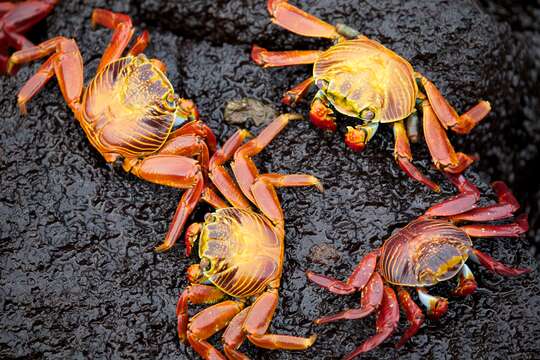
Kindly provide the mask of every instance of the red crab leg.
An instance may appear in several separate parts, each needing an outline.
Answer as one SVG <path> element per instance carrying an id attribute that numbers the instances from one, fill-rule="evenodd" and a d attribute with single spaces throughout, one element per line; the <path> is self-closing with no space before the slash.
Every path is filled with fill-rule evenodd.
<path id="1" fill-rule="evenodd" d="M 340 320 L 350 320 L 363 318 L 374 312 L 379 306 L 382 300 L 384 287 L 382 278 L 379 274 L 375 272 L 365 287 L 362 288 L 361 303 L 360 308 L 351 309 L 335 314 L 322 317 L 314 321 L 317 325 Z"/>
<path id="2" fill-rule="evenodd" d="M 439 216 L 447 217 L 448 216 L 454 216 L 473 209 L 476 203 L 480 198 L 480 192 L 477 187 L 465 179 L 463 175 L 458 176 L 450 174 L 446 174 L 455 187 L 459 190 L 459 194 L 449 198 L 433 206 L 426 211 L 425 215 L 430 217 Z"/>
<path id="3" fill-rule="evenodd" d="M 257 298 L 248 314 L 244 323 L 243 328 L 247 334 L 247 338 L 255 345 L 267 349 L 303 350 L 309 347 L 314 343 L 316 336 L 314 335 L 308 338 L 287 335 L 269 334 L 266 333 L 271 321 L 278 303 L 278 293 L 276 289 L 267 291 Z"/>
<path id="4" fill-rule="evenodd" d="M 289 106 L 295 106 L 305 95 L 313 84 L 314 78 L 310 77 L 286 92 L 282 99 L 282 103 Z"/>
<path id="5" fill-rule="evenodd" d="M 54 55 L 48 59 L 42 64 L 38 70 L 23 86 L 20 90 L 18 94 L 18 101 L 19 111 L 23 114 L 27 114 L 26 106 L 27 102 L 37 94 L 46 84 L 54 75 L 54 64 L 58 59 L 58 55 Z"/>
<path id="6" fill-rule="evenodd" d="M 98 73 L 109 63 L 120 58 L 127 47 L 133 35 L 134 31 L 131 19 L 127 14 L 116 13 L 103 9 L 94 9 L 91 20 L 92 26 L 98 24 L 114 31 L 113 35 L 106 50 L 104 51 L 97 71 Z"/>
<path id="7" fill-rule="evenodd" d="M 477 288 L 477 284 L 475 280 L 472 272 L 468 266 L 464 264 L 461 270 L 458 282 L 458 286 L 456 288 L 452 293 L 455 296 L 463 296 L 461 297 L 467 296 L 475 292 Z"/>
<path id="8" fill-rule="evenodd" d="M 528 231 L 528 222 L 526 214 L 523 214 L 516 218 L 516 221 L 508 224 L 493 225 L 479 224 L 475 224 L 462 226 L 459 228 L 466 232 L 469 236 L 474 237 L 518 237 L 522 234 Z"/>
<path id="9" fill-rule="evenodd" d="M 382 301 L 376 322 L 376 334 L 365 341 L 351 353 L 345 356 L 344 360 L 350 360 L 362 353 L 367 352 L 375 348 L 391 336 L 397 327 L 399 320 L 399 307 L 395 292 L 389 287 L 385 285 Z"/>
<path id="10" fill-rule="evenodd" d="M 309 280 L 333 293 L 340 295 L 344 295 L 353 293 L 358 290 L 364 288 L 374 273 L 377 262 L 378 251 L 373 251 L 364 256 L 349 277 L 346 283 L 327 276 L 316 274 L 307 270 L 306 274 Z"/>
<path id="11" fill-rule="evenodd" d="M 491 108 L 490 103 L 486 101 L 481 101 L 466 112 L 460 116 L 457 113 L 453 107 L 448 104 L 448 103 L 434 84 L 422 75 L 420 75 L 421 81 L 430 102 L 438 118 L 443 124 L 445 128 L 449 128 L 453 131 L 459 134 L 467 134 L 490 112 Z"/>
<path id="12" fill-rule="evenodd" d="M 409 325 L 395 347 L 400 349 L 404 344 L 408 342 L 410 338 L 416 334 L 425 320 L 425 316 L 423 312 L 419 306 L 415 303 L 410 294 L 404 287 L 400 287 L 398 291 L 398 296 L 399 302 L 405 312 Z"/>
<path id="13" fill-rule="evenodd" d="M 492 187 L 495 191 L 498 197 L 498 204 L 474 209 L 469 211 L 452 217 L 451 220 L 456 221 L 486 221 L 504 219 L 512 216 L 514 212 L 518 210 L 520 206 L 513 194 L 504 182 L 501 181 L 492 182 Z"/>
<path id="14" fill-rule="evenodd" d="M 272 22 L 290 31 L 303 36 L 328 38 L 331 39 L 336 39 L 341 37 L 337 32 L 335 27 L 314 16 L 307 13 L 294 6 L 289 4 L 287 0 L 268 0 L 267 5 L 269 13 L 272 15 Z"/>
<path id="15" fill-rule="evenodd" d="M 448 300 L 445 298 L 431 295 L 423 288 L 417 288 L 418 297 L 427 310 L 427 314 L 429 318 L 433 320 L 437 320 L 441 317 L 447 312 L 448 308 Z"/>
<path id="16" fill-rule="evenodd" d="M 483 253 L 476 249 L 473 249 L 473 260 L 478 262 L 489 270 L 497 274 L 505 276 L 517 276 L 528 273 L 532 271 L 531 269 L 521 268 L 513 268 L 506 265 L 502 263 L 497 261 L 487 254 Z"/>
<path id="17" fill-rule="evenodd" d="M 238 349 L 242 344 L 245 339 L 245 333 L 243 330 L 243 325 L 248 314 L 252 307 L 247 307 L 239 313 L 233 318 L 224 332 L 222 337 L 223 345 L 223 350 L 227 357 L 231 360 L 249 360 L 249 358 L 243 354 L 238 351 Z"/>
<path id="18" fill-rule="evenodd" d="M 214 286 L 210 286 L 197 284 L 192 284 L 185 289 L 180 295 L 177 303 L 176 312 L 178 327 L 178 335 L 181 342 L 185 341 L 187 337 L 188 319 L 188 304 L 190 303 L 195 305 L 200 304 L 210 304 L 215 303 L 222 299 L 225 295 L 224 293 Z"/>
<path id="19" fill-rule="evenodd" d="M 133 56 L 137 56 L 138 54 L 143 53 L 147 46 L 150 40 L 150 36 L 148 32 L 149 31 L 144 30 L 136 39 L 134 44 L 131 48 L 128 53 L 128 55 Z M 165 71 L 161 71 L 164 72 L 165 74 Z"/>
<path id="20" fill-rule="evenodd" d="M 188 328 L 187 339 L 192 347 L 203 359 L 212 360 L 218 359 L 227 360 L 221 353 L 205 340 L 209 338 L 222 329 L 226 327 L 235 316 L 243 309 L 244 305 L 242 302 L 229 300 L 217 304 L 203 310 L 191 318 Z"/>
<path id="21" fill-rule="evenodd" d="M 259 135 L 240 147 L 234 154 L 234 160 L 232 167 L 235 177 L 244 195 L 254 203 L 254 199 L 250 188 L 259 174 L 257 169 L 251 158 L 259 153 L 285 128 L 290 120 L 299 120 L 303 118 L 299 115 L 291 114 L 284 114 L 275 119 L 261 131 Z"/>
<path id="22" fill-rule="evenodd" d="M 420 172 L 412 163 L 412 153 L 410 147 L 409 140 L 403 121 L 394 122 L 394 133 L 395 141 L 394 156 L 396 161 L 402 170 L 410 177 L 422 183 L 438 193 L 440 191 L 440 187 Z"/>
<path id="23" fill-rule="evenodd" d="M 251 59 L 257 64 L 265 68 L 272 67 L 292 66 L 295 65 L 311 64 L 315 63 L 322 53 L 322 51 L 314 50 L 303 50 L 281 51 L 270 51 L 257 45 L 253 45 L 251 53 Z"/>
<path id="24" fill-rule="evenodd" d="M 446 133 L 439 120 L 436 116 L 431 106 L 428 101 L 423 101 L 422 105 L 423 117 L 423 124 L 424 136 L 434 163 L 437 168 L 445 172 L 455 174 L 460 174 L 470 166 L 474 162 L 474 158 L 465 154 L 460 152 L 456 153 L 448 138 Z"/>
<path id="25" fill-rule="evenodd" d="M 242 144 L 245 138 L 252 135 L 246 130 L 238 130 L 226 141 L 222 148 L 221 148 L 215 152 L 210 161 L 210 171 L 209 176 L 212 182 L 216 187 L 233 206 L 239 208 L 250 208 L 249 200 L 245 197 L 232 178 L 229 173 L 223 165 L 226 162 L 231 159 L 235 152 Z"/>
<path id="26" fill-rule="evenodd" d="M 79 50 L 75 41 L 61 37 L 56 37 L 36 46 L 15 52 L 11 57 L 8 64 L 8 72 L 12 69 L 14 65 L 24 63 L 44 57 L 56 51 L 57 55 L 53 56 L 51 61 L 62 93 L 68 105 L 78 117 L 80 104 L 79 103 L 83 88 L 83 63 Z M 29 79 L 22 89 L 18 97 L 18 104 L 21 112 L 25 113 L 27 103 L 31 96 L 35 95 L 45 84 L 51 77 L 47 77 L 50 64 L 44 65 L 38 71 L 40 74 Z"/>

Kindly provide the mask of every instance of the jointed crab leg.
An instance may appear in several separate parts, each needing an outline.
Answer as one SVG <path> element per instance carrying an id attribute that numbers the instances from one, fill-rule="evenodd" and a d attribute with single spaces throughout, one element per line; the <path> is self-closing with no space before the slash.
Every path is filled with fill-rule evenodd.
<path id="1" fill-rule="evenodd" d="M 333 39 L 337 39 L 341 37 L 337 32 L 335 27 L 314 16 L 307 13 L 294 6 L 289 4 L 287 0 L 269 0 L 267 4 L 268 6 L 268 10 L 272 16 L 272 21 L 276 24 L 290 31 L 300 35 L 312 37 L 319 37 Z"/>
<path id="2" fill-rule="evenodd" d="M 345 357 L 344 360 L 348 360 L 352 359 L 358 355 L 369 351 L 376 347 L 390 337 L 397 327 L 399 319 L 399 307 L 395 292 L 391 287 L 386 286 L 385 285 L 381 304 L 376 322 L 376 334 L 362 343 L 359 347 Z"/>
<path id="3" fill-rule="evenodd" d="M 289 106 L 294 106 L 305 96 L 309 89 L 313 84 L 314 78 L 310 77 L 286 92 L 282 99 L 282 103 Z"/>
<path id="4" fill-rule="evenodd" d="M 494 225 L 480 224 L 474 224 L 462 226 L 459 228 L 463 230 L 470 236 L 473 237 L 518 237 L 524 233 L 528 230 L 528 223 L 527 216 L 524 214 L 516 218 L 516 221 L 511 223 L 505 224 Z"/>
<path id="5" fill-rule="evenodd" d="M 249 360 L 249 358 L 243 354 L 237 351 L 242 344 L 245 339 L 246 335 L 244 331 L 242 326 L 246 319 L 248 314 L 252 307 L 250 306 L 244 309 L 233 318 L 224 332 L 222 337 L 223 341 L 223 349 L 225 353 L 229 360 Z"/>
<path id="6" fill-rule="evenodd" d="M 488 114 L 491 109 L 490 103 L 486 101 L 481 101 L 466 112 L 460 116 L 457 113 L 453 107 L 451 107 L 434 84 L 422 75 L 418 74 L 417 75 L 420 79 L 430 103 L 438 118 L 441 121 L 445 128 L 449 128 L 453 131 L 460 134 L 467 134 Z"/>
<path id="7" fill-rule="evenodd" d="M 394 156 L 396 161 L 402 170 L 410 177 L 424 184 L 436 192 L 440 192 L 440 187 L 420 172 L 412 163 L 412 153 L 410 148 L 409 139 L 403 121 L 398 121 L 394 123 L 394 133 L 395 141 Z"/>
<path id="8" fill-rule="evenodd" d="M 425 315 L 421 309 L 414 301 L 408 291 L 404 288 L 400 287 L 398 291 L 398 296 L 399 302 L 405 312 L 407 319 L 409 323 L 409 327 L 405 330 L 402 336 L 396 345 L 396 348 L 400 348 L 413 336 L 417 333 L 423 323 L 425 319 Z"/>
<path id="9" fill-rule="evenodd" d="M 359 308 L 351 309 L 335 314 L 325 316 L 315 320 L 316 325 L 341 320 L 350 320 L 363 318 L 374 312 L 379 306 L 382 300 L 384 286 L 382 277 L 376 272 L 372 274 L 372 275 L 368 283 L 362 288 L 361 305 Z"/>
<path id="10" fill-rule="evenodd" d="M 515 268 L 509 267 L 502 263 L 497 261 L 490 256 L 476 249 L 473 249 L 473 254 L 471 258 L 485 267 L 489 270 L 497 274 L 505 276 L 517 276 L 531 272 L 531 269 L 519 268 Z"/>
<path id="11" fill-rule="evenodd" d="M 322 51 L 314 50 L 302 50 L 280 51 L 270 51 L 257 45 L 253 45 L 251 53 L 251 57 L 254 62 L 263 67 L 276 67 L 309 64 L 313 64 L 318 59 L 322 53 Z"/>
<path id="12" fill-rule="evenodd" d="M 220 149 L 216 151 L 211 160 L 209 165 L 210 173 L 210 179 L 217 188 L 234 207 L 243 208 L 249 208 L 250 206 L 249 200 L 245 197 L 223 165 L 226 161 L 230 160 L 236 151 L 243 143 L 244 139 L 250 135 L 248 131 L 244 130 L 239 130 L 230 137 Z"/>
<path id="13" fill-rule="evenodd" d="M 433 206 L 426 211 L 425 216 L 451 216 L 465 212 L 469 210 L 473 209 L 480 197 L 480 192 L 477 187 L 465 179 L 463 175 L 458 176 L 450 174 L 446 174 L 453 184 L 458 189 L 459 194 L 449 198 Z"/>

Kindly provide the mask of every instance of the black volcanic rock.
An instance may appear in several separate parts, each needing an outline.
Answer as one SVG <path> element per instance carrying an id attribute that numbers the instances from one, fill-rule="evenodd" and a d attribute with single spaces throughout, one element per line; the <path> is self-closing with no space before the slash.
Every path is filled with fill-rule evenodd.
<path id="1" fill-rule="evenodd" d="M 0 78 L 0 219 L 0 358 L 135 358 L 184 359 L 196 357 L 191 349 L 177 342 L 174 313 L 178 292 L 186 285 L 185 270 L 196 258 L 184 258 L 182 244 L 165 254 L 155 254 L 151 249 L 162 240 L 180 195 L 179 191 L 149 184 L 106 164 L 85 138 L 53 81 L 29 105 L 29 116 L 20 117 L 16 105 L 16 91 L 40 65 L 24 67 L 15 78 Z M 519 28 L 519 14 L 506 15 L 510 10 L 527 12 L 527 6 L 513 9 L 505 4 L 481 6 L 469 1 L 398 2 L 392 1 L 309 0 L 301 3 L 301 7 L 331 22 L 345 22 L 408 58 L 416 69 L 433 80 L 456 108 L 463 110 L 481 98 L 491 101 L 495 111 L 467 137 L 451 136 L 456 148 L 480 155 L 481 161 L 465 174 L 493 199 L 487 183 L 498 177 L 513 185 L 520 201 L 533 212 L 534 226 L 528 239 L 478 239 L 474 244 L 506 263 L 538 269 L 531 247 L 538 225 L 538 175 L 532 173 L 538 163 L 538 56 L 538 27 Z M 363 154 L 353 154 L 342 143 L 343 128 L 336 134 L 324 134 L 305 122 L 292 123 L 256 160 L 262 170 L 285 173 L 309 172 L 321 178 L 326 190 L 324 195 L 310 189 L 288 189 L 280 191 L 287 222 L 285 267 L 279 307 L 270 328 L 272 332 L 303 335 L 320 334 L 316 344 L 306 352 L 263 351 L 247 344 L 242 348 L 252 359 L 332 359 L 341 357 L 374 332 L 374 318 L 317 326 L 310 321 L 321 315 L 358 305 L 358 296 L 336 297 L 308 284 L 303 271 L 309 269 L 345 278 L 362 256 L 437 201 L 453 193 L 440 174 L 432 170 L 425 145 L 414 146 L 417 165 L 443 184 L 443 194 L 436 194 L 408 179 L 394 163 L 391 127 L 383 126 Z M 261 69 L 248 59 L 252 42 L 275 50 L 325 48 L 327 41 L 302 38 L 270 24 L 264 1 L 181 1 L 148 0 L 126 2 L 100 1 L 64 1 L 31 35 L 35 43 L 57 35 L 76 38 L 85 61 L 85 80 L 91 79 L 112 32 L 105 29 L 90 29 L 91 8 L 104 7 L 130 14 L 139 28 L 148 28 L 152 38 L 146 54 L 166 62 L 170 79 L 179 93 L 196 101 L 204 118 L 223 140 L 236 129 L 222 120 L 226 102 L 251 97 L 275 105 L 283 112 L 291 110 L 278 104 L 282 93 L 309 75 L 309 67 Z M 397 352 L 393 347 L 398 335 L 364 358 L 403 359 L 537 358 L 540 351 L 540 283 L 537 271 L 515 279 L 504 279 L 472 265 L 480 288 L 469 299 L 451 298 L 449 313 L 439 322 L 428 321 L 407 346 Z M 332 261 L 311 263 L 314 249 L 331 249 Z M 455 283 L 450 281 L 432 290 L 445 296 Z M 307 100 L 294 110 L 307 115 Z M 202 206 L 193 219 L 201 219 L 207 208 Z M 399 333 L 407 324 L 402 318 Z"/>

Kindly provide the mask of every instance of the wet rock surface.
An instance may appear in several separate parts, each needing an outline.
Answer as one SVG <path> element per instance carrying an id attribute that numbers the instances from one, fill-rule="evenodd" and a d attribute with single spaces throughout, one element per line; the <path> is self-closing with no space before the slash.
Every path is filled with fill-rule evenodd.
<path id="1" fill-rule="evenodd" d="M 184 258 L 181 244 L 166 254 L 154 254 L 152 248 L 161 241 L 181 194 L 175 190 L 149 184 L 110 166 L 90 146 L 52 81 L 29 105 L 29 116 L 20 117 L 14 100 L 17 89 L 38 68 L 37 64 L 23 68 L 15 78 L 0 78 L 0 189 L 0 310 L 0 358 L 196 358 L 191 349 L 177 342 L 174 311 L 178 293 L 185 285 L 185 268 L 196 260 Z M 404 5 L 394 1 L 304 1 L 302 7 L 332 22 L 346 22 L 410 59 L 416 69 L 433 80 L 456 108 L 463 110 L 481 97 L 492 101 L 495 112 L 467 137 L 451 137 L 457 148 L 480 155 L 483 159 L 466 174 L 493 200 L 493 195 L 485 184 L 500 177 L 514 187 L 520 201 L 531 211 L 534 227 L 526 239 L 481 239 L 475 242 L 479 248 L 508 263 L 538 269 L 533 249 L 538 223 L 538 182 L 531 171 L 538 162 L 538 91 L 538 29 L 538 7 L 475 4 L 467 1 L 408 2 Z M 247 344 L 242 348 L 253 359 L 332 359 L 341 357 L 374 332 L 374 318 L 315 327 L 311 320 L 321 315 L 357 305 L 359 296 L 336 297 L 307 284 L 304 271 L 308 269 L 344 278 L 364 254 L 381 244 L 383 239 L 453 191 L 447 184 L 440 195 L 408 180 L 393 162 L 391 128 L 383 128 L 363 154 L 353 154 L 342 144 L 342 133 L 323 134 L 305 122 L 294 122 L 256 159 L 262 171 L 311 173 L 319 177 L 327 189 L 324 194 L 308 189 L 287 189 L 280 192 L 287 222 L 286 256 L 279 308 L 270 328 L 272 332 L 305 335 L 320 334 L 314 347 L 304 352 L 264 351 Z M 146 53 L 167 63 L 170 80 L 180 94 L 196 101 L 205 120 L 223 140 L 236 129 L 222 120 L 225 102 L 249 97 L 277 105 L 283 91 L 309 76 L 309 67 L 264 70 L 251 63 L 248 56 L 252 41 L 272 49 L 323 48 L 328 43 L 293 35 L 270 24 L 263 1 L 200 1 L 176 3 L 157 0 L 137 2 L 65 1 L 31 36 L 37 42 L 59 34 L 76 38 L 85 61 L 85 80 L 91 79 L 111 33 L 105 29 L 90 29 L 91 8 L 100 6 L 131 14 L 137 26 L 149 28 L 153 39 Z M 392 346 L 398 335 L 365 358 L 444 358 L 535 359 L 540 351 L 540 283 L 537 271 L 516 279 L 503 279 L 473 265 L 480 290 L 467 299 L 451 299 L 449 313 L 439 322 L 428 322 L 411 342 L 398 352 Z M 443 178 L 431 169 L 425 146 L 414 146 L 417 164 L 441 182 Z M 332 249 L 330 263 L 313 262 L 313 248 Z M 436 294 L 447 294 L 454 282 L 433 289 Z M 535 14 L 528 26 L 519 12 Z M 294 110 L 307 114 L 307 101 Z M 202 206 L 194 217 L 199 220 L 207 209 Z M 249 130 L 257 134 L 261 129 L 250 125 Z"/>

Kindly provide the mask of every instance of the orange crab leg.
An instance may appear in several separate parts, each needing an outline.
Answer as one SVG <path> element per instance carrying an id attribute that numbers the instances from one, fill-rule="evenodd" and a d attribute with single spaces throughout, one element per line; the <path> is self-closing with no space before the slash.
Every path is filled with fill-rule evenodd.
<path id="1" fill-rule="evenodd" d="M 251 59 L 257 64 L 263 67 L 277 67 L 297 65 L 310 64 L 315 63 L 322 53 L 322 51 L 314 50 L 303 50 L 281 51 L 270 51 L 257 45 L 253 45 L 251 53 Z"/>
<path id="2" fill-rule="evenodd" d="M 113 35 L 106 50 L 104 51 L 97 71 L 98 73 L 109 63 L 120 58 L 127 47 L 133 35 L 134 31 L 131 19 L 127 14 L 115 13 L 111 11 L 103 9 L 94 9 L 91 20 L 92 26 L 98 24 L 114 31 Z"/>
<path id="3" fill-rule="evenodd" d="M 264 293 L 253 303 L 244 323 L 243 328 L 247 334 L 247 338 L 255 345 L 267 349 L 303 350 L 311 346 L 314 342 L 316 337 L 314 336 L 307 338 L 286 335 L 266 334 L 278 303 L 278 294 L 277 290 L 269 290 Z"/>
<path id="4" fill-rule="evenodd" d="M 367 352 L 375 348 L 391 336 L 397 327 L 399 319 L 399 307 L 395 292 L 389 287 L 385 285 L 382 301 L 376 323 L 376 334 L 365 341 L 351 353 L 347 355 L 344 359 L 348 360 L 352 359 L 362 353 Z"/>
<path id="5" fill-rule="evenodd" d="M 285 114 L 276 118 L 267 126 L 263 129 L 259 135 L 240 147 L 234 154 L 234 161 L 232 167 L 235 177 L 244 195 L 251 201 L 255 203 L 254 197 L 251 192 L 251 187 L 259 173 L 251 157 L 256 155 L 262 151 L 287 125 L 290 120 L 299 120 L 303 118 L 299 115 L 293 114 Z"/>
<path id="6" fill-rule="evenodd" d="M 207 145 L 201 137 L 193 134 L 189 134 L 180 136 L 167 140 L 163 146 L 160 149 L 158 153 L 161 155 L 176 155 L 189 157 L 198 155 L 200 164 L 204 169 L 208 169 L 209 159 L 209 153 Z"/>
<path id="7" fill-rule="evenodd" d="M 403 121 L 399 121 L 394 123 L 393 127 L 395 140 L 394 156 L 396 161 L 402 170 L 410 177 L 422 183 L 438 193 L 440 191 L 440 187 L 420 172 L 412 163 L 412 154 L 407 133 Z"/>
<path id="8" fill-rule="evenodd" d="M 425 215 L 430 217 L 439 216 L 449 217 L 466 212 L 474 208 L 476 203 L 480 198 L 480 192 L 477 187 L 465 179 L 463 175 L 456 176 L 456 175 L 447 174 L 448 177 L 460 193 L 433 206 L 426 211 Z"/>
<path id="9" fill-rule="evenodd" d="M 309 89 L 313 84 L 314 80 L 313 77 L 310 77 L 286 92 L 282 99 L 282 103 L 289 106 L 294 106 L 305 96 Z"/>
<path id="10" fill-rule="evenodd" d="M 249 200 L 245 198 L 245 197 L 223 165 L 227 161 L 233 156 L 236 151 L 242 144 L 245 138 L 251 135 L 247 130 L 237 130 L 225 143 L 221 149 L 217 150 L 210 161 L 210 172 L 209 176 L 211 180 L 217 188 L 234 207 L 241 208 L 250 208 Z"/>
<path id="11" fill-rule="evenodd" d="M 502 263 L 497 261 L 487 254 L 483 253 L 476 249 L 472 249 L 473 254 L 472 258 L 492 272 L 500 275 L 512 277 L 513 276 L 517 276 L 528 273 L 532 271 L 531 269 L 521 268 L 513 268 L 506 265 Z"/>
<path id="12" fill-rule="evenodd" d="M 18 94 L 18 103 L 19 109 L 22 114 L 27 114 L 26 106 L 27 102 L 37 94 L 46 84 L 54 75 L 54 62 L 58 60 L 58 55 L 55 55 L 46 60 L 40 67 L 36 73 L 26 82 L 20 90 Z"/>
<path id="13" fill-rule="evenodd" d="M 190 134 L 194 134 L 204 138 L 210 152 L 212 154 L 216 151 L 217 141 L 215 136 L 211 129 L 203 122 L 199 120 L 194 120 L 196 121 L 191 121 L 185 124 L 181 127 L 170 134 L 168 139 L 170 140 L 178 136 L 186 135 Z M 197 113 L 195 105 L 189 100 L 184 100 L 185 104 L 186 103 L 190 102 L 194 108 L 191 112 Z"/>
<path id="14" fill-rule="evenodd" d="M 492 187 L 495 191 L 498 197 L 498 204 L 488 206 L 474 209 L 451 217 L 451 221 L 486 221 L 504 219 L 512 216 L 514 212 L 518 210 L 521 207 L 511 191 L 503 181 L 497 181 L 492 183 Z"/>
<path id="15" fill-rule="evenodd" d="M 129 49 L 128 55 L 132 56 L 136 56 L 141 53 L 145 50 L 150 40 L 150 36 L 148 32 L 149 31 L 144 30 L 137 38 L 134 44 L 130 50 Z M 158 64 L 158 68 L 164 73 L 165 73 L 166 68 Z M 157 61 L 160 63 L 162 62 L 156 59 L 152 59 L 151 61 Z"/>
<path id="16" fill-rule="evenodd" d="M 423 101 L 422 105 L 423 117 L 423 124 L 424 136 L 434 163 L 437 168 L 445 172 L 455 174 L 460 174 L 470 166 L 474 162 L 474 158 L 465 154 L 460 152 L 456 153 L 448 138 L 446 133 L 439 120 L 435 114 L 431 106 L 427 101 Z"/>
<path id="17" fill-rule="evenodd" d="M 522 234 L 528 231 L 528 224 L 527 215 L 523 214 L 517 218 L 515 222 L 507 224 L 492 225 L 480 224 L 475 224 L 462 226 L 459 228 L 466 232 L 469 236 L 474 237 L 518 237 Z"/>
<path id="18" fill-rule="evenodd" d="M 242 302 L 234 301 L 224 301 L 203 310 L 191 318 L 189 325 L 188 324 L 187 338 L 190 344 L 197 353 L 204 359 L 212 360 L 219 359 L 227 360 L 221 353 L 205 340 L 213 335 L 227 326 L 232 319 L 243 309 L 244 305 Z"/>
<path id="19" fill-rule="evenodd" d="M 314 16 L 307 13 L 294 6 L 289 4 L 287 0 L 268 0 L 267 5 L 269 13 L 272 15 L 272 22 L 290 31 L 303 36 L 328 38 L 331 39 L 337 39 L 341 37 L 338 33 L 335 27 Z"/>
<path id="20" fill-rule="evenodd" d="M 313 186 L 322 192 L 323 191 L 323 187 L 319 180 L 315 177 L 311 175 L 301 174 L 282 174 L 270 173 L 266 174 L 260 175 L 257 179 L 265 182 L 277 188 L 282 187 L 294 187 L 309 186 Z"/>
<path id="21" fill-rule="evenodd" d="M 225 208 L 229 207 L 229 204 L 218 195 L 216 191 L 212 188 L 211 184 L 207 184 L 207 185 L 204 190 L 201 199 L 203 200 L 209 204 L 216 209 Z"/>
<path id="22" fill-rule="evenodd" d="M 52 57 L 51 63 L 42 65 L 38 71 L 43 71 L 37 76 L 33 76 L 23 87 L 18 97 L 18 106 L 24 114 L 26 108 L 26 104 L 45 84 L 52 77 L 47 77 L 48 67 L 52 63 L 62 94 L 68 105 L 77 117 L 79 113 L 80 103 L 79 103 L 83 88 L 83 63 L 79 50 L 75 41 L 61 37 L 57 37 L 36 46 L 15 52 L 11 57 L 8 64 L 8 72 L 14 65 L 25 63 L 48 55 L 55 51 L 58 54 Z"/>
<path id="23" fill-rule="evenodd" d="M 251 306 L 244 309 L 233 318 L 224 332 L 222 337 L 223 341 L 223 350 L 227 357 L 231 360 L 249 360 L 249 358 L 243 354 L 237 351 L 242 344 L 245 339 L 245 334 L 243 330 L 243 325 L 251 308 Z"/>
<path id="24" fill-rule="evenodd" d="M 417 333 L 423 323 L 425 319 L 425 315 L 421 309 L 414 301 L 408 291 L 402 287 L 398 291 L 398 296 L 399 302 L 405 312 L 409 325 L 395 347 L 400 348 L 413 336 Z"/>
<path id="25" fill-rule="evenodd" d="M 315 320 L 316 325 L 341 320 L 350 320 L 363 318 L 371 314 L 378 308 L 382 301 L 384 287 L 382 278 L 379 274 L 374 272 L 366 286 L 362 288 L 361 303 L 360 308 L 351 309 L 335 314 L 322 317 Z"/>
<path id="26" fill-rule="evenodd" d="M 460 116 L 455 110 L 446 100 L 434 84 L 422 75 L 419 75 L 423 86 L 430 102 L 438 118 L 443 124 L 445 128 L 448 128 L 459 134 L 467 134 L 490 112 L 491 108 L 490 103 L 486 101 L 481 101 L 466 112 Z"/>
<path id="27" fill-rule="evenodd" d="M 213 286 L 202 285 L 198 284 L 192 284 L 185 289 L 180 295 L 177 303 L 176 314 L 178 321 L 178 335 L 181 342 L 185 341 L 187 337 L 188 321 L 188 304 L 190 303 L 195 305 L 200 304 L 211 304 L 219 301 L 226 295 L 221 291 Z"/>

